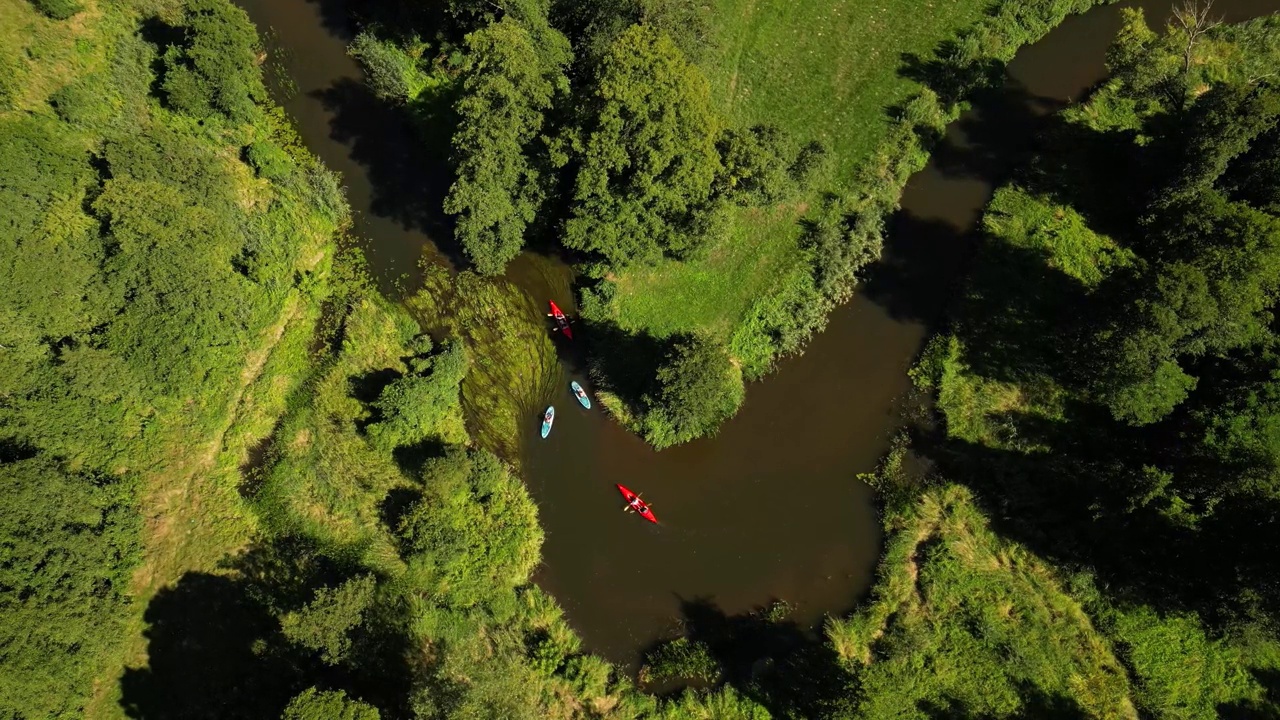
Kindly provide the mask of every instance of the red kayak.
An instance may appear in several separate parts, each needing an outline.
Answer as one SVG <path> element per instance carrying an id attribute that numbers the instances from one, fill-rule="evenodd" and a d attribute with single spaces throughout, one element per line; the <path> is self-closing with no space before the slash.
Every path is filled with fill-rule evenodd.
<path id="1" fill-rule="evenodd" d="M 567 318 L 557 305 L 553 301 L 549 301 L 551 311 L 551 315 L 554 319 L 558 328 L 568 339 L 572 339 L 572 332 Z"/>
<path id="2" fill-rule="evenodd" d="M 635 511 L 650 522 L 657 523 L 658 521 L 649 507 L 640 497 L 621 484 L 616 484 L 617 488 L 627 502 L 627 509 Z"/>

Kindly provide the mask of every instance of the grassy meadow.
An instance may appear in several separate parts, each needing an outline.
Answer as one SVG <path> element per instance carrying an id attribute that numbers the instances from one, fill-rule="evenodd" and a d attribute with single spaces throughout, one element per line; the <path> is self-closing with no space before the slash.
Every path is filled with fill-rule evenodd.
<path id="1" fill-rule="evenodd" d="M 797 3 L 786 0 L 717 0 L 710 14 L 711 48 L 701 66 L 711 83 L 713 100 L 729 126 L 776 125 L 802 142 L 821 140 L 831 152 L 830 161 L 814 182 L 816 190 L 843 190 L 889 134 L 889 108 L 903 103 L 922 87 L 902 74 L 905 53 L 928 58 L 938 44 L 979 19 L 989 4 L 983 0 L 926 3 L 919 0 L 883 0 L 873 3 L 853 3 L 843 0 Z M 801 228 L 797 221 L 806 213 L 813 198 L 767 210 L 733 208 L 730 226 L 702 258 L 686 262 L 664 261 L 654 266 L 630 269 L 618 278 L 613 317 L 625 330 L 645 330 L 661 338 L 680 331 L 704 331 L 728 342 L 758 300 L 776 293 L 805 263 L 797 248 Z"/>

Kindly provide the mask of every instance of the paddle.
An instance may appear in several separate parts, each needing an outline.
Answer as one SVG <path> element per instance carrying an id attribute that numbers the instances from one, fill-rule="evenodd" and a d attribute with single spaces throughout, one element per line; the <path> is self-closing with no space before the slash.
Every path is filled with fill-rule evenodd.
<path id="1" fill-rule="evenodd" d="M 623 510 L 624 512 L 629 511 L 636 511 L 634 507 L 629 503 L 625 503 Z M 645 503 L 646 508 L 651 509 L 653 504 L 651 503 Z M 637 499 L 642 501 L 642 494 L 637 493 L 636 496 Z"/>

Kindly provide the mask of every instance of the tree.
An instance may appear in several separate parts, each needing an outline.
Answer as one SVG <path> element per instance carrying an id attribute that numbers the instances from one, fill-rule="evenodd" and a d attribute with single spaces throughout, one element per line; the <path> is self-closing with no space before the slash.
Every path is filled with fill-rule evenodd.
<path id="1" fill-rule="evenodd" d="M 746 130 L 727 129 L 717 143 L 722 168 L 715 182 L 715 193 L 744 205 L 762 205 L 779 202 L 796 189 L 796 185 L 790 170 L 798 155 L 798 151 L 789 137 L 775 126 L 758 125 Z"/>
<path id="2" fill-rule="evenodd" d="M 284 636 L 293 642 L 320 653 L 323 660 L 331 665 L 336 665 L 344 660 L 351 646 L 350 633 L 364 622 L 366 611 L 373 602 L 376 589 L 376 579 L 371 575 L 361 575 L 350 579 L 335 588 L 324 587 L 319 589 L 311 602 L 300 610 L 290 612 L 281 617 L 281 625 Z"/>
<path id="3" fill-rule="evenodd" d="M 525 229 L 532 221 L 546 193 L 549 176 L 544 170 L 545 162 L 538 160 L 536 143 L 544 124 L 544 115 L 557 97 L 568 92 L 568 81 L 563 72 L 573 57 L 566 39 L 550 28 L 544 35 L 546 42 L 536 45 L 529 32 L 516 21 L 505 18 L 467 36 L 468 57 L 462 80 L 463 94 L 455 107 L 460 121 L 452 141 L 457 178 L 445 200 L 443 209 L 457 216 L 456 237 L 475 266 L 482 274 L 498 274 L 523 246 Z"/>
<path id="4" fill-rule="evenodd" d="M 1230 203 L 1220 192 L 1208 191 L 1188 202 L 1170 208 L 1147 226 L 1152 232 L 1149 254 L 1155 259 L 1144 272 L 1115 275 L 1110 283 L 1121 288 L 1118 295 L 1106 295 L 1113 317 L 1095 336 L 1097 367 L 1091 383 L 1118 418 L 1137 425 L 1153 422 L 1168 414 L 1196 384 L 1179 365 L 1179 357 L 1223 353 L 1260 342 L 1269 335 L 1270 307 L 1280 284 L 1280 220 L 1240 203 Z"/>
<path id="5" fill-rule="evenodd" d="M 186 5 L 183 44 L 170 47 L 164 54 L 165 70 L 163 88 L 171 105 L 183 112 L 198 117 L 204 117 L 219 111 L 234 122 L 250 122 L 257 110 L 256 104 L 267 97 L 257 64 L 258 39 L 255 27 L 242 9 L 224 0 L 190 0 Z"/>
<path id="6" fill-rule="evenodd" d="M 1234 159 L 1246 153 L 1259 138 L 1274 130 L 1280 120 L 1280 91 L 1267 85 L 1218 85 L 1204 94 L 1180 119 L 1183 132 L 1168 134 L 1154 150 L 1157 156 L 1166 154 L 1174 159 L 1169 181 L 1159 192 L 1156 203 L 1169 204 L 1190 198 L 1215 186 Z"/>
<path id="7" fill-rule="evenodd" d="M 445 346 L 442 351 L 432 357 L 411 361 L 410 372 L 388 384 L 374 404 L 382 418 L 367 428 L 367 434 L 377 447 L 388 449 L 409 445 L 426 439 L 436 433 L 442 421 L 457 408 L 459 401 L 459 387 L 467 370 L 466 354 L 461 344 L 454 343 Z"/>
<path id="8" fill-rule="evenodd" d="M 0 464 L 0 484 L 5 494 L 5 508 L 0 517 L 0 663 L 0 706 L 14 717 L 77 717 L 107 654 L 114 651 L 125 626 L 130 571 L 138 556 L 140 523 L 129 484 L 106 476 L 69 474 L 53 460 L 39 457 Z"/>
<path id="9" fill-rule="evenodd" d="M 1190 73 L 1195 57 L 1195 50 L 1207 33 L 1220 25 L 1222 21 L 1209 16 L 1214 0 L 1185 0 L 1181 4 L 1173 6 L 1171 25 L 1180 31 L 1182 50 L 1182 69 L 1184 74 Z"/>
<path id="10" fill-rule="evenodd" d="M 380 714 L 377 709 L 367 704 L 348 698 L 343 691 L 321 691 L 313 686 L 293 698 L 284 711 L 281 720 L 380 720 Z"/>
<path id="11" fill-rule="evenodd" d="M 599 254 L 614 265 L 654 260 L 665 253 L 678 257 L 689 255 L 703 243 L 710 226 L 712 206 L 712 184 L 721 165 L 715 147 L 717 122 L 711 111 L 709 85 L 698 69 L 688 62 L 666 34 L 640 24 L 625 31 L 610 48 L 601 63 L 589 118 L 584 129 L 585 147 L 575 187 L 572 218 L 566 223 L 564 241 L 568 247 Z"/>
<path id="12" fill-rule="evenodd" d="M 491 452 L 454 449 L 446 455 L 429 461 L 423 471 L 423 496 L 404 516 L 397 527 L 403 553 L 410 567 L 410 582 L 436 603 L 450 608 L 468 608 L 492 599 L 496 595 L 526 582 L 536 563 L 542 539 L 534 505 L 520 483 Z"/>
<path id="13" fill-rule="evenodd" d="M 1231 164 L 1219 182 L 1234 199 L 1239 199 L 1274 215 L 1280 215 L 1280 125 L 1254 139 L 1249 150 L 1240 156 Z"/>
<path id="14" fill-rule="evenodd" d="M 733 363 L 722 343 L 700 336 L 682 336 L 674 340 L 656 377 L 658 392 L 645 400 L 649 408 L 644 421 L 646 439 L 656 447 L 663 448 L 714 433 L 723 422 L 735 414 L 745 395 L 741 372 Z"/>

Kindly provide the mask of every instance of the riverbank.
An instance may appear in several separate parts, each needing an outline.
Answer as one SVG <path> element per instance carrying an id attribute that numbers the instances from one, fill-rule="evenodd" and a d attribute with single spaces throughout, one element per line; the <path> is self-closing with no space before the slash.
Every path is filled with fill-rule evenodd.
<path id="1" fill-rule="evenodd" d="M 1215 256 L 1207 262 L 1178 242 L 1182 228 L 1227 227 L 1222 217 L 1191 212 L 1172 224 L 1159 221 L 1166 187 L 1180 187 L 1179 162 L 1185 143 L 1206 154 L 1231 131 L 1218 128 L 1206 139 L 1185 124 L 1185 114 L 1202 120 L 1220 98 L 1267 96 L 1251 68 L 1274 65 L 1280 25 L 1275 17 L 1215 28 L 1187 65 L 1167 60 L 1187 47 L 1177 28 L 1158 34 L 1129 19 L 1122 35 L 1130 45 L 1111 55 L 1118 74 L 1083 103 L 1066 107 L 1085 88 L 1026 88 L 1041 106 L 1035 143 L 1026 144 L 1012 183 L 997 190 L 986 206 L 964 284 L 912 376 L 934 400 L 938 426 L 918 429 L 870 479 L 883 501 L 888 543 L 873 599 L 850 618 L 831 622 L 827 632 L 847 665 L 862 679 L 865 717 L 897 717 L 917 706 L 970 715 L 1026 712 L 1104 717 L 1265 717 L 1276 712 L 1273 683 L 1280 655 L 1275 632 L 1271 524 L 1275 506 L 1273 457 L 1253 430 L 1273 416 L 1264 401 L 1275 378 L 1253 375 L 1257 353 L 1269 357 L 1270 339 L 1235 347 L 1227 364 L 1185 351 L 1175 357 L 1198 381 L 1154 418 L 1176 382 L 1157 383 L 1137 404 L 1148 415 L 1134 419 L 1132 404 L 1107 405 L 1108 339 L 1130 331 L 1153 306 L 1173 325 L 1215 292 L 1240 293 L 1235 310 L 1262 280 L 1246 271 L 1200 296 L 1183 288 L 1184 304 L 1133 302 L 1131 294 L 1175 255 L 1186 267 L 1241 267 Z M 1274 211 L 1229 184 L 1229 163 L 1196 188 L 1246 216 Z M 1268 267 L 1279 237 L 1274 220 L 1260 219 L 1255 242 L 1227 241 L 1254 268 Z M 1275 3 L 1217 3 L 1213 10 L 1235 22 L 1280 9 Z M 1153 101 L 1143 73 L 1163 60 L 1166 68 L 1188 68 Z M 1192 247 L 1211 254 L 1222 235 L 1200 229 Z M 1085 85 L 1101 77 L 1101 63 L 1076 69 Z M 1226 126 L 1253 114 L 1238 110 L 1217 117 Z M 924 682 L 908 682 L 922 662 L 932 669 Z M 1157 28 L 1164 4 L 1144 3 Z M 1186 106 L 1171 100 L 1170 88 L 1187 88 Z M 1049 58 L 1028 59 L 1032 70 L 1053 65 Z M 1274 152 L 1275 136 L 1252 139 Z M 1111 10 L 1079 19 L 1101 23 Z"/>
<path id="2" fill-rule="evenodd" d="M 702 64 L 712 81 L 713 95 L 731 127 L 763 123 L 780 127 L 800 142 L 819 140 L 832 154 L 807 195 L 777 207 L 735 210 L 728 228 L 699 259 L 671 260 L 619 272 L 604 295 L 611 301 L 592 315 L 631 333 L 663 338 L 682 332 L 705 333 L 724 341 L 749 379 L 770 371 L 777 357 L 800 351 L 811 335 L 825 326 L 827 316 L 849 288 L 829 297 L 814 286 L 831 273 L 831 259 L 805 242 L 805 228 L 823 217 L 825 193 L 845 198 L 835 209 L 845 242 L 860 248 L 852 270 L 861 277 L 864 264 L 880 256 L 883 223 L 896 209 L 906 180 L 923 166 L 930 148 L 970 92 L 989 85 L 1018 48 L 1034 42 L 1069 15 L 1099 4 L 1093 0 L 1049 3 L 1007 0 L 991 10 L 982 2 L 947 3 L 924 14 L 902 7 L 818 5 L 798 9 L 786 4 L 720 2 L 710 21 L 713 50 Z"/>

